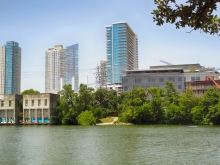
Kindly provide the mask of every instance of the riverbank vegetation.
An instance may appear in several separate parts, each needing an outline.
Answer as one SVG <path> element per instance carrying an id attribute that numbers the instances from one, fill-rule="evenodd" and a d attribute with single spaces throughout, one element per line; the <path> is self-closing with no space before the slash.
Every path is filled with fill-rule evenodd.
<path id="1" fill-rule="evenodd" d="M 119 122 L 126 122 L 136 124 L 212 124 L 216 125 L 220 124 L 220 91 L 213 87 L 208 89 L 204 95 L 200 98 L 196 97 L 191 90 L 187 89 L 183 94 L 179 94 L 171 81 L 167 81 L 164 89 L 154 87 L 146 89 L 140 88 L 135 88 L 130 92 L 123 92 L 118 97 L 115 90 L 98 89 L 96 92 L 94 89 L 82 84 L 80 85 L 80 89 L 78 93 L 76 93 L 71 89 L 71 85 L 65 85 L 63 90 L 59 92 L 60 96 L 58 103 L 57 112 L 58 114 L 58 119 L 61 124 L 74 124 L 91 125 L 101 121 L 99 120 L 108 116 L 119 116 Z"/>

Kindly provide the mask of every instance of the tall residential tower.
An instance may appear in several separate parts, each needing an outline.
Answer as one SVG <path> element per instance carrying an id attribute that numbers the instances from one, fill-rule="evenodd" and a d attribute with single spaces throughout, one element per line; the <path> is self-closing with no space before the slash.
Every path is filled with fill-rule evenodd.
<path id="1" fill-rule="evenodd" d="M 78 43 L 74 45 L 69 46 L 65 49 L 62 45 L 57 45 L 53 48 L 48 49 L 46 52 L 45 73 L 45 92 L 48 93 L 56 93 L 61 90 L 64 85 L 67 84 L 72 84 L 72 89 L 76 91 L 78 91 Z"/>
<path id="2" fill-rule="evenodd" d="M 119 23 L 114 23 L 110 26 L 106 26 L 106 46 L 107 66 L 107 83 L 110 84 L 120 84 L 121 82 L 121 77 L 126 75 L 121 71 L 130 70 L 137 70 L 138 68 L 138 41 L 137 36 L 130 27 L 127 22 L 117 22 Z"/>
<path id="3" fill-rule="evenodd" d="M 21 48 L 19 47 L 19 43 L 12 41 L 8 41 L 5 46 L 0 47 L 0 95 L 9 94 L 20 94 L 21 78 Z"/>

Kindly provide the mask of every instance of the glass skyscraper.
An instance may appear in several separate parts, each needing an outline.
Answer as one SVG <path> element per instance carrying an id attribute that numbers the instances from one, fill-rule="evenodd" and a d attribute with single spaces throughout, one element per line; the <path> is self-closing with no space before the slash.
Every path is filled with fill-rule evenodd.
<path id="1" fill-rule="evenodd" d="M 0 75 L 1 79 L 0 84 L 0 94 L 20 94 L 21 76 L 21 48 L 20 48 L 18 43 L 13 41 L 8 41 L 5 46 L 0 47 Z"/>
<path id="2" fill-rule="evenodd" d="M 110 26 L 106 26 L 106 43 L 107 69 L 107 83 L 110 84 L 116 84 L 121 83 L 121 77 L 126 75 L 122 71 L 129 70 L 137 70 L 138 68 L 138 41 L 137 36 L 130 27 L 127 22 L 117 22 L 119 23 L 114 23 Z"/>
<path id="3" fill-rule="evenodd" d="M 71 84 L 75 87 L 71 87 L 76 91 L 78 91 L 78 85 L 79 87 L 78 81 L 79 81 L 78 64 L 78 44 L 74 44 L 76 45 L 73 45 L 66 47 L 66 52 L 65 54 L 66 60 L 65 64 L 66 63 L 65 80 L 66 81 L 65 84 Z"/>

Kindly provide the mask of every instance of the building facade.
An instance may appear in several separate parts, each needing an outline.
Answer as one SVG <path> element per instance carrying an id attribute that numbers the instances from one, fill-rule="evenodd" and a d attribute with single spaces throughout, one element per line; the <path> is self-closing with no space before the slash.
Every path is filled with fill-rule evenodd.
<path id="1" fill-rule="evenodd" d="M 208 88 L 212 87 L 216 87 L 217 88 L 215 84 L 211 81 L 195 81 L 191 82 L 186 82 L 186 88 L 191 89 L 196 96 L 199 97 L 200 97 L 206 92 Z M 220 80 L 215 80 L 215 81 L 220 87 Z"/>
<path id="2" fill-rule="evenodd" d="M 19 112 L 22 112 L 22 107 L 20 103 L 20 101 L 22 98 L 22 96 L 20 95 L 1 95 L 0 98 L 0 124 L 19 124 Z"/>
<path id="3" fill-rule="evenodd" d="M 72 89 L 76 91 L 78 91 L 78 83 L 79 79 L 78 66 L 78 44 L 73 45 L 69 46 L 65 49 L 62 45 L 55 45 L 54 48 L 51 48 L 46 51 L 45 70 L 45 92 L 48 93 L 56 93 L 60 91 L 65 84 L 72 84 Z"/>
<path id="4" fill-rule="evenodd" d="M 57 122 L 52 118 L 55 117 L 57 115 L 56 111 L 57 101 L 58 95 L 49 93 L 43 93 L 39 94 L 32 94 L 24 95 L 23 98 L 23 124 L 51 124 Z"/>
<path id="5" fill-rule="evenodd" d="M 55 45 L 55 47 L 53 48 L 51 48 L 46 51 L 45 70 L 45 92 L 48 93 L 56 93 L 59 91 L 60 91 L 60 81 L 62 78 L 65 82 L 65 67 L 64 69 L 65 63 L 65 50 L 62 45 Z"/>
<path id="6" fill-rule="evenodd" d="M 134 70 L 138 69 L 138 41 L 137 36 L 130 27 L 127 22 L 117 22 L 119 23 L 114 23 L 110 26 L 106 26 L 106 43 L 107 71 L 107 84 L 120 84 L 121 82 L 121 77 L 126 75 L 121 71 L 130 70 Z"/>
<path id="7" fill-rule="evenodd" d="M 1 77 L 0 84 L 0 95 L 9 94 L 20 94 L 21 78 L 21 48 L 19 47 L 19 43 L 12 41 L 8 41 L 5 46 L 0 47 L 0 79 Z"/>
<path id="8" fill-rule="evenodd" d="M 180 93 L 181 93 L 187 88 L 192 89 L 194 93 L 198 96 L 201 96 L 206 90 L 209 85 L 200 85 L 203 84 L 212 84 L 212 82 L 206 81 L 207 77 L 211 77 L 216 80 L 219 81 L 218 73 L 215 71 L 214 67 L 209 68 L 201 67 L 200 64 L 183 64 L 179 65 L 171 65 L 157 66 L 149 67 L 152 69 L 144 70 L 134 70 L 126 71 L 126 76 L 122 77 L 122 81 L 123 91 L 130 91 L 135 88 L 137 87 L 141 87 L 146 89 L 154 86 L 158 86 L 160 88 L 164 88 L 165 86 L 165 82 L 167 81 L 171 81 L 179 92 Z M 197 86 L 193 84 L 201 84 Z"/>
<path id="9" fill-rule="evenodd" d="M 79 85 L 79 79 L 78 62 L 78 44 L 74 44 L 76 45 L 67 46 L 66 49 L 65 58 L 66 58 L 65 62 L 66 60 L 65 69 L 66 67 L 65 76 L 65 84 L 72 84 L 72 88 L 74 91 L 78 91 Z"/>
<path id="10" fill-rule="evenodd" d="M 123 89 L 124 92 L 130 91 L 135 88 L 140 87 L 145 89 L 150 88 L 156 86 L 160 88 L 164 88 L 165 86 L 166 81 L 170 81 L 173 82 L 174 86 L 175 86 L 179 93 L 183 93 L 183 92 L 185 88 L 185 81 L 184 74 L 182 69 L 151 69 L 149 70 L 136 70 L 126 71 L 126 77 L 125 75 L 122 79 Z"/>

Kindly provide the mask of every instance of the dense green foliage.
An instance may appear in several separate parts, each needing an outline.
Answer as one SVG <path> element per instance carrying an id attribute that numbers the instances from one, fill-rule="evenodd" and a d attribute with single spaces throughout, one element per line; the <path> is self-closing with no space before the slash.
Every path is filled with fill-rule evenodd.
<path id="1" fill-rule="evenodd" d="M 21 95 L 28 94 L 39 94 L 40 92 L 36 90 L 32 89 L 26 89 L 28 90 L 23 90 L 25 91 L 21 92 Z"/>
<path id="2" fill-rule="evenodd" d="M 154 21 L 157 25 L 161 26 L 164 22 L 174 24 L 178 30 L 180 27 L 184 27 L 188 26 L 189 27 L 193 29 L 191 30 L 200 30 L 206 33 L 213 34 L 218 34 L 220 27 L 220 18 L 218 18 L 218 16 L 214 14 L 217 9 L 217 4 L 220 0 L 185 0 L 185 3 L 181 4 L 180 0 L 154 0 L 154 2 L 157 7 L 157 9 L 152 12 Z"/>
<path id="3" fill-rule="evenodd" d="M 65 85 L 63 90 L 60 93 L 57 110 L 60 123 L 65 124 L 72 124 L 91 125 L 108 116 L 119 116 L 119 122 L 130 122 L 136 124 L 158 124 L 162 123 L 173 124 L 220 124 L 220 91 L 213 87 L 208 89 L 204 95 L 200 98 L 196 97 L 191 90 L 187 89 L 183 94 L 179 94 L 172 82 L 167 81 L 164 89 L 161 89 L 156 86 L 148 89 L 136 88 L 129 92 L 123 92 L 118 97 L 116 91 L 113 90 L 99 89 L 95 92 L 93 88 L 89 88 L 81 83 L 79 92 L 77 93 L 72 90 L 70 85 Z"/>
<path id="4" fill-rule="evenodd" d="M 92 112 L 87 110 L 83 112 L 78 116 L 78 123 L 81 125 L 92 125 L 96 124 L 96 119 L 94 117 Z"/>

